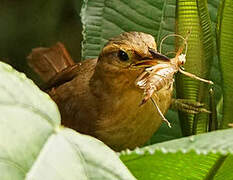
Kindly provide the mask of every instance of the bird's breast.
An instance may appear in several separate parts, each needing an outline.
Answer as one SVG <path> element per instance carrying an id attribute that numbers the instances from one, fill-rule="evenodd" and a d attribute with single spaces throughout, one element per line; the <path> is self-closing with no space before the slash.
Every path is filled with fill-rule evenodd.
<path id="1" fill-rule="evenodd" d="M 153 134 L 160 126 L 162 121 L 160 116 L 157 110 L 153 104 L 150 100 L 145 104 L 139 107 L 143 97 L 143 92 L 137 89 L 129 89 L 129 90 L 116 97 L 112 97 L 110 102 L 106 103 L 104 109 L 101 114 L 100 118 L 97 124 L 97 130 L 95 134 L 101 140 L 107 144 L 114 149 L 119 151 L 120 150 L 128 148 L 132 149 L 136 147 L 144 144 Z M 159 107 L 163 114 L 167 111 L 171 103 L 171 100 L 173 88 L 172 84 L 161 89 L 160 91 L 156 92 L 157 97 L 156 101 Z"/>

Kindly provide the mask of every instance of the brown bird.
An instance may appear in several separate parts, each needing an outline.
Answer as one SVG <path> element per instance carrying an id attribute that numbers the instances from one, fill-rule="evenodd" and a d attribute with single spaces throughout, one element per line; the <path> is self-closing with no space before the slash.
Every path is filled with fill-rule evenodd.
<path id="1" fill-rule="evenodd" d="M 144 105 L 139 106 L 143 98 L 143 90 L 139 88 L 135 85 L 135 81 L 144 70 L 147 64 L 147 60 L 151 61 L 169 63 L 169 59 L 165 56 L 157 52 L 156 44 L 154 39 L 151 35 L 140 32 L 125 32 L 117 37 L 110 39 L 101 52 L 97 59 L 91 59 L 75 64 L 62 44 L 58 43 L 54 46 L 50 48 L 35 48 L 28 57 L 29 64 L 40 76 L 45 82 L 47 91 L 51 97 L 57 104 L 61 113 L 63 125 L 73 128 L 79 132 L 91 135 L 99 139 L 115 150 L 119 151 L 127 148 L 132 149 L 145 143 L 161 125 L 162 119 L 155 107 L 152 101 L 147 101 Z M 173 88 L 172 84 L 167 84 L 161 89 L 155 92 L 156 96 L 155 100 L 162 113 L 165 114 L 172 102 L 172 96 Z M 199 103 L 196 108 L 194 104 L 193 110 L 196 110 L 200 105 Z"/>

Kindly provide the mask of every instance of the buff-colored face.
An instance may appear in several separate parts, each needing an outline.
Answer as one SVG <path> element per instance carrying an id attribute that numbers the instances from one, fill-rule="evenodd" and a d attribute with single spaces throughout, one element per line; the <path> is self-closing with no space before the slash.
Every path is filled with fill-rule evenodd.
<path id="1" fill-rule="evenodd" d="M 126 32 L 115 38 L 112 38 L 103 49 L 99 57 L 99 61 L 101 61 L 108 64 L 112 64 L 119 67 L 127 68 L 142 67 L 154 65 L 153 63 L 151 64 L 152 61 L 162 59 L 161 60 L 169 61 L 170 60 L 166 57 L 158 53 L 157 50 L 156 43 L 154 39 L 151 35 L 140 32 Z"/>

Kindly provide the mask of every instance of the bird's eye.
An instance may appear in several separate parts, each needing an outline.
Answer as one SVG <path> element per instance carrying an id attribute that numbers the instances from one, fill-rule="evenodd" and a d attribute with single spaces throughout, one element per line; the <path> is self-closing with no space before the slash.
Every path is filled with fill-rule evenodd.
<path id="1" fill-rule="evenodd" d="M 129 60 L 128 54 L 122 50 L 120 50 L 119 49 L 118 56 L 121 61 L 125 61 Z"/>

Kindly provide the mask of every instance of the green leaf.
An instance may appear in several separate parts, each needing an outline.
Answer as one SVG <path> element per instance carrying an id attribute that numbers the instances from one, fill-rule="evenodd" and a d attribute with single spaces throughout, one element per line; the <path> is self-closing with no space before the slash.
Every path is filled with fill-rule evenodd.
<path id="1" fill-rule="evenodd" d="M 99 54 L 102 48 L 109 38 L 111 38 L 125 31 L 139 31 L 152 34 L 155 38 L 158 43 L 164 35 L 174 32 L 175 24 L 175 1 L 171 0 L 156 0 L 158 1 L 150 0 L 140 0 L 136 1 L 130 0 L 98 0 L 92 1 L 84 0 L 83 8 L 82 9 L 81 14 L 83 26 L 83 36 L 82 55 L 83 59 L 96 58 Z M 164 44 L 164 48 L 168 51 L 173 51 L 174 49 L 173 44 L 175 43 L 173 41 L 169 41 Z"/>
<path id="2" fill-rule="evenodd" d="M 34 85 L 32 81 L 26 78 L 25 75 L 14 70 L 10 66 L 0 62 L 0 152 L 0 180 L 17 179 L 17 180 L 24 179 L 57 179 L 109 179 L 134 179 L 134 178 L 113 151 L 98 140 L 92 137 L 86 135 L 82 135 L 70 129 L 66 128 L 60 126 L 60 115 L 56 105 L 49 97 L 49 96 L 41 91 Z"/>
<path id="3" fill-rule="evenodd" d="M 204 78 L 210 78 L 210 64 L 213 59 L 213 48 L 214 46 L 212 33 L 211 28 L 211 23 L 207 6 L 207 2 L 204 0 L 192 0 L 186 1 L 178 0 L 177 5 L 177 33 L 182 35 L 183 37 L 187 36 L 187 32 L 190 31 L 190 35 L 188 39 L 188 50 L 186 58 L 187 61 L 184 67 L 185 67 L 186 71 L 193 73 L 198 76 Z M 177 97 L 180 98 L 189 99 L 195 101 L 203 102 L 208 105 L 208 89 L 207 85 L 202 82 L 196 80 L 192 80 L 188 77 L 183 75 L 178 75 L 176 83 Z M 203 114 L 205 113 L 195 115 L 179 112 L 181 122 L 183 134 L 187 136 L 187 135 L 206 132 L 208 125 L 208 114 Z M 181 44 L 180 43 L 177 44 L 177 50 Z"/>
<path id="4" fill-rule="evenodd" d="M 233 155 L 228 155 L 224 160 L 224 161 L 218 171 L 216 175 L 215 176 L 215 180 L 219 180 L 230 179 L 228 178 L 232 177 L 232 173 L 233 159 Z"/>
<path id="5" fill-rule="evenodd" d="M 219 36 L 218 42 L 220 61 L 221 66 L 222 70 L 223 82 L 222 81 L 223 89 L 223 120 L 222 127 L 224 128 L 228 128 L 228 124 L 233 122 L 232 119 L 233 114 L 232 107 L 232 99 L 233 93 L 232 89 L 233 87 L 232 82 L 233 76 L 232 72 L 233 66 L 233 55 L 232 57 L 233 49 L 233 31 L 232 33 L 233 25 L 233 1 L 231 0 L 223 0 L 221 3 L 219 14 L 218 29 L 218 38 Z"/>
<path id="6" fill-rule="evenodd" d="M 221 177 L 232 177 L 233 173 L 230 169 L 228 165 L 232 164 L 233 143 L 233 129 L 227 130 L 221 130 L 205 134 L 192 136 L 157 144 L 132 151 L 123 151 L 120 155 L 122 160 L 135 176 L 136 178 L 141 179 L 178 179 L 212 179 L 214 176 L 217 179 L 221 179 Z"/>
<path id="7" fill-rule="evenodd" d="M 210 74 L 211 80 L 215 83 L 214 88 L 215 99 L 217 103 L 219 102 L 222 96 L 222 79 L 220 67 L 219 62 L 218 53 L 217 55 L 216 38 L 216 29 L 217 17 L 217 13 L 219 5 L 219 1 L 221 0 L 208 0 L 208 8 L 211 20 L 212 30 L 213 37 L 214 41 L 214 56 L 213 61 L 211 67 Z"/>
<path id="8" fill-rule="evenodd" d="M 215 104 L 211 104 L 215 106 L 217 105 L 216 110 L 217 114 L 217 118 L 213 113 L 211 116 L 211 118 L 215 118 L 215 121 L 216 119 L 218 125 L 218 129 L 221 128 L 222 114 L 222 112 L 218 106 L 222 103 L 220 103 L 222 100 L 222 82 L 221 69 L 220 67 L 218 54 L 217 47 L 216 35 L 217 35 L 216 31 L 217 17 L 217 13 L 219 5 L 220 0 L 208 0 L 208 7 L 211 20 L 212 27 L 212 31 L 214 42 L 214 54 L 213 61 L 211 65 L 210 74 L 210 78 L 214 83 L 213 92 Z M 211 109 L 211 105 L 209 109 L 213 112 L 215 112 L 215 109 Z M 211 97 L 210 97 L 210 98 L 214 99 Z"/>

